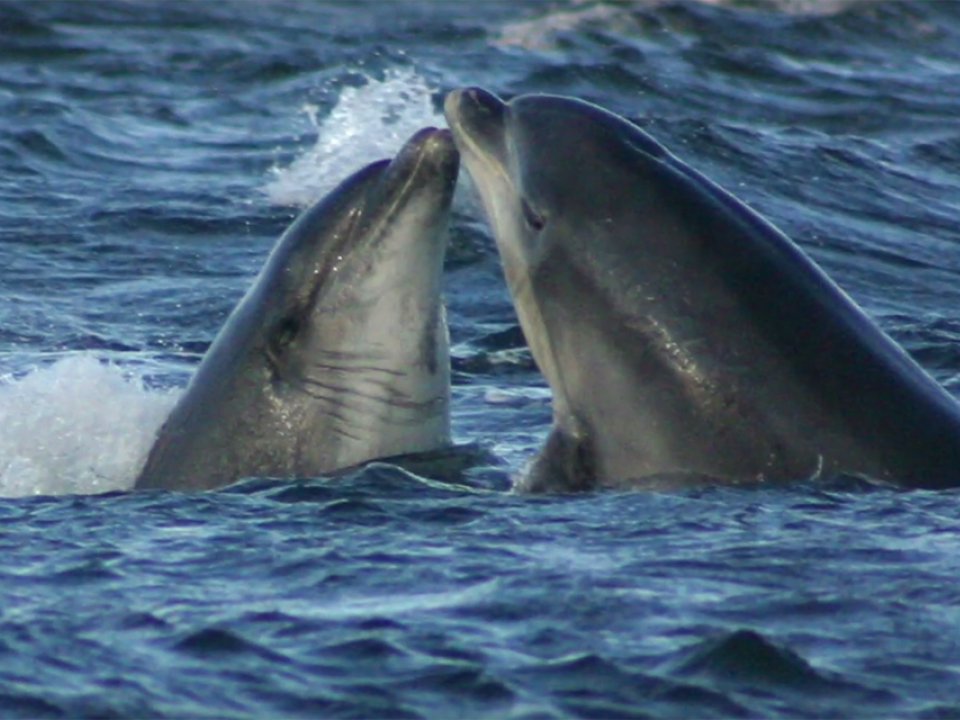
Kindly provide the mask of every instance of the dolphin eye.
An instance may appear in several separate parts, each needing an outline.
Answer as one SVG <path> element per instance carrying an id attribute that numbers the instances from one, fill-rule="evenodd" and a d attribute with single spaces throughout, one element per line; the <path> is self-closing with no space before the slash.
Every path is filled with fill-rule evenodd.
<path id="1" fill-rule="evenodd" d="M 278 350 L 283 350 L 292 342 L 299 332 L 300 328 L 300 322 L 298 318 L 292 315 L 287 316 L 280 320 L 276 327 L 274 337 L 274 343 Z"/>
<path id="2" fill-rule="evenodd" d="M 521 206 L 524 219 L 530 229 L 535 232 L 539 232 L 546 226 L 546 218 L 540 213 L 536 211 L 533 207 L 526 199 L 521 199 Z"/>
<path id="3" fill-rule="evenodd" d="M 296 315 L 287 315 L 278 321 L 269 332 L 268 341 L 263 349 L 269 366 L 271 368 L 274 381 L 282 381 L 285 373 L 284 369 L 288 361 L 287 350 L 301 330 L 301 321 Z"/>

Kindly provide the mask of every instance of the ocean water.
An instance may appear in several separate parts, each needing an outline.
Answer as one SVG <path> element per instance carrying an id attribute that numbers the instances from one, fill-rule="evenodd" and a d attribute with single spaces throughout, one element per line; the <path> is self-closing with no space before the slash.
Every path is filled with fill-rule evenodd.
<path id="1" fill-rule="evenodd" d="M 783 228 L 949 391 L 960 394 L 960 3 L 789 0 L 744 2 L 225 2 L 43 2 L 0 3 L 0 717 L 506 717 L 960 717 L 960 493 L 892 490 L 844 478 L 789 486 L 527 497 L 507 492 L 550 426 L 550 395 L 526 348 L 500 273 L 494 244 L 466 177 L 457 191 L 446 274 L 454 375 L 454 431 L 459 451 L 289 483 L 255 477 L 211 493 L 127 492 L 154 436 L 208 345 L 281 233 L 301 208 L 363 164 L 390 155 L 419 127 L 444 124 L 439 105 L 453 87 L 478 84 L 503 95 L 545 91 L 583 97 L 632 118 L 685 160 L 721 183 Z"/>

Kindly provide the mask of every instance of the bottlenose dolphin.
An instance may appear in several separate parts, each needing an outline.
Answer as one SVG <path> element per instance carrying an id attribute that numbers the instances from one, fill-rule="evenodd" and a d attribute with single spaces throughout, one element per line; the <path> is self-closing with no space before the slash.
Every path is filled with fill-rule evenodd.
<path id="1" fill-rule="evenodd" d="M 410 138 L 394 159 L 374 163 L 356 172 L 305 212 L 283 234 L 253 284 L 222 328 L 159 434 L 134 487 L 198 490 L 221 486 L 245 476 L 308 477 L 380 457 L 431 450 L 449 444 L 449 346 L 441 286 L 448 220 L 460 159 L 448 131 L 426 128 Z"/>
<path id="2" fill-rule="evenodd" d="M 445 100 L 446 115 L 463 161 L 478 189 L 496 239 L 509 289 L 530 348 L 553 393 L 553 428 L 518 489 L 570 490 L 609 486 L 640 486 L 659 477 L 728 483 L 790 480 L 847 474 L 918 487 L 939 488 L 960 485 L 960 409 L 954 399 L 932 379 L 782 232 L 726 191 L 668 152 L 665 148 L 626 119 L 577 99 L 540 95 L 520 96 L 507 103 L 479 88 L 454 90 Z"/>

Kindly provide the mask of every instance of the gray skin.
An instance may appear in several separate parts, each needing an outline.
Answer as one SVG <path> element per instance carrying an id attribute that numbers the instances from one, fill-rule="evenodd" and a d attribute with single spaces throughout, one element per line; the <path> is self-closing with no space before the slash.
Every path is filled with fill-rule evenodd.
<path id="1" fill-rule="evenodd" d="M 553 393 L 553 426 L 545 445 L 517 489 L 561 491 L 599 487 L 783 481 L 851 474 L 913 487 L 940 488 L 960 485 L 960 409 L 955 401 L 853 303 L 790 239 L 743 203 L 674 156 L 629 121 L 577 99 L 538 95 L 520 96 L 507 103 L 479 88 L 452 91 L 444 108 L 463 162 L 477 187 L 497 241 L 507 282 L 529 346 Z"/>
<path id="2" fill-rule="evenodd" d="M 441 285 L 448 220 L 460 159 L 448 131 L 426 128 L 412 137 L 393 160 L 373 163 L 342 182 L 338 187 L 302 214 L 281 237 L 254 283 L 228 319 L 157 438 L 134 487 L 197 490 L 219 487 L 246 476 L 310 477 L 380 457 L 431 450 L 449 444 L 449 348 Z"/>

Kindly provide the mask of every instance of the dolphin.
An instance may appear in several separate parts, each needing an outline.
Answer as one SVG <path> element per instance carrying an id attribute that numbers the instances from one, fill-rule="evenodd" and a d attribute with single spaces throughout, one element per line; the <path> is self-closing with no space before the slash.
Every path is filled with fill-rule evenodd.
<path id="1" fill-rule="evenodd" d="M 568 491 L 607 487 L 655 487 L 659 476 L 677 484 L 769 482 L 852 475 L 909 487 L 942 488 L 960 485 L 960 409 L 957 402 L 872 321 L 799 247 L 763 217 L 675 156 L 628 120 L 578 99 L 544 95 L 522 95 L 506 103 L 481 88 L 453 90 L 445 100 L 445 113 L 463 162 L 479 192 L 497 244 L 506 280 L 527 342 L 552 391 L 553 424 L 542 449 L 515 487 L 531 491 Z"/>
<path id="2" fill-rule="evenodd" d="M 449 341 L 441 290 L 447 226 L 460 160 L 448 130 L 425 128 L 409 139 L 393 160 L 378 161 L 361 169 L 300 215 L 278 241 L 255 281 L 228 318 L 157 437 L 134 487 L 197 490 L 216 488 L 247 476 L 310 477 L 381 457 L 433 450 L 450 443 Z"/>

